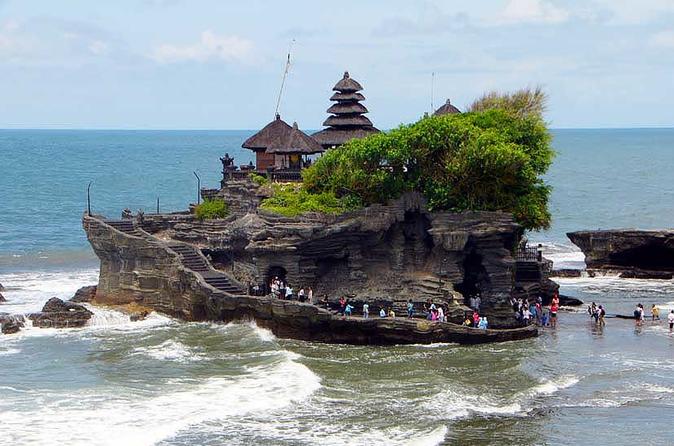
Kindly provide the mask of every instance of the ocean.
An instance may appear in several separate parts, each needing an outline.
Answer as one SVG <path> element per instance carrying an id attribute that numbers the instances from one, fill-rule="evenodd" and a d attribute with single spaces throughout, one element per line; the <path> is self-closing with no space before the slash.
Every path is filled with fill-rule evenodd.
<path id="1" fill-rule="evenodd" d="M 582 309 L 562 312 L 559 326 L 532 340 L 472 347 L 443 344 L 382 347 L 333 346 L 281 339 L 251 323 L 183 323 L 157 314 L 134 324 L 115 311 L 97 309 L 89 326 L 79 329 L 56 330 L 29 328 L 14 336 L 0 336 L 0 431 L 7 444 L 54 445 L 227 445 L 262 444 L 286 445 L 589 444 L 671 444 L 674 438 L 674 340 L 663 322 L 649 322 L 637 329 L 631 321 L 609 318 L 605 329 L 596 329 Z M 218 187 L 222 157 L 227 151 L 238 164 L 247 164 L 253 156 L 239 146 L 252 131 L 102 131 L 0 130 L 0 205 L 0 282 L 7 288 L 1 312 L 24 313 L 39 310 L 50 296 L 69 298 L 79 286 L 97 283 L 98 265 L 80 225 L 90 181 L 92 212 L 115 217 L 126 207 L 154 213 L 158 197 L 161 211 L 182 210 L 197 197 L 197 172 L 203 187 Z M 674 129 L 624 129 L 616 130 L 554 130 L 554 144 L 558 156 L 545 179 L 554 187 L 551 202 L 553 224 L 550 230 L 527 235 L 532 242 L 541 242 L 558 267 L 583 267 L 583 256 L 564 235 L 571 230 L 625 227 L 654 228 L 672 227 L 674 216 Z M 562 293 L 606 305 L 608 314 L 630 313 L 635 303 L 658 304 L 663 315 L 674 307 L 674 281 L 586 278 L 560 279 Z"/>

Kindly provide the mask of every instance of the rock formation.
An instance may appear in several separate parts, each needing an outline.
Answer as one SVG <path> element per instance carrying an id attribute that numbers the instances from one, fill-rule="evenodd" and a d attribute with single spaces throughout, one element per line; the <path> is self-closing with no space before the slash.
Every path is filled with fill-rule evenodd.
<path id="1" fill-rule="evenodd" d="M 3 334 L 13 334 L 18 332 L 24 325 L 24 317 L 21 315 L 11 315 L 7 313 L 0 313 L 0 332 Z"/>
<path id="2" fill-rule="evenodd" d="M 66 302 L 58 298 L 54 297 L 47 301 L 41 312 L 27 315 L 32 321 L 34 326 L 41 328 L 72 328 L 83 327 L 88 321 L 92 317 L 93 313 L 81 305 L 70 302 Z"/>
<path id="3" fill-rule="evenodd" d="M 75 295 L 68 301 L 78 303 L 88 303 L 92 301 L 95 297 L 96 293 L 96 284 L 91 286 L 86 286 L 82 287 L 76 291 Z"/>
<path id="4" fill-rule="evenodd" d="M 674 230 L 644 230 L 620 229 L 616 230 L 582 231 L 567 233 L 568 238 L 581 249 L 585 255 L 588 270 L 594 269 L 598 270 L 619 271 L 623 277 L 671 279 L 674 272 Z"/>
<path id="5" fill-rule="evenodd" d="M 6 302 L 6 298 L 1 294 L 3 293 L 0 293 L 0 303 Z"/>
<path id="6" fill-rule="evenodd" d="M 516 327 L 508 300 L 513 289 L 516 262 L 512 255 L 523 232 L 509 214 L 494 212 L 429 212 L 421 194 L 409 193 L 385 205 L 375 205 L 339 216 L 312 214 L 288 219 L 257 208 L 263 192 L 248 179 L 230 180 L 217 194 L 229 203 L 231 215 L 224 219 L 200 221 L 187 214 L 145 215 L 142 221 L 108 221 L 99 217 L 85 215 L 83 225 L 93 249 L 101 260 L 100 277 L 95 300 L 110 303 L 135 302 L 143 306 L 187 320 L 229 320 L 250 316 L 280 336 L 333 342 L 366 343 L 429 342 L 440 339 L 459 342 L 487 342 L 498 338 L 480 335 L 471 329 L 450 324 L 428 324 L 424 321 L 342 319 L 329 310 L 340 296 L 347 296 L 359 311 L 361 302 L 368 301 L 373 315 L 381 307 L 392 308 L 402 315 L 407 300 L 412 299 L 419 313 L 428 298 L 445 306 L 453 321 L 462 321 L 466 309 L 463 299 L 474 293 L 482 293 L 482 311 L 489 317 L 492 327 Z M 254 286 L 264 289 L 272 278 L 277 276 L 286 280 L 295 290 L 312 288 L 317 299 L 324 300 L 329 308 L 245 294 Z M 535 328 L 504 331 L 506 337 L 535 336 Z"/>

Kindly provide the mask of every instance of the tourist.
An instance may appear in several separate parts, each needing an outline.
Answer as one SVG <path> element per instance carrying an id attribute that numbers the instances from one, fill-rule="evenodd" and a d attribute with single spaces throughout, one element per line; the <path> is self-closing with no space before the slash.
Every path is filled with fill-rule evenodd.
<path id="1" fill-rule="evenodd" d="M 479 292 L 475 298 L 475 310 L 480 311 L 481 307 L 481 298 Z"/>
<path id="2" fill-rule="evenodd" d="M 380 318 L 384 318 L 386 317 L 386 313 L 383 307 L 381 307 L 380 310 L 379 314 Z"/>
<path id="3" fill-rule="evenodd" d="M 542 299 L 539 298 L 536 303 L 535 305 L 536 313 L 535 318 L 536 316 L 536 324 L 540 326 L 541 324 L 543 310 L 542 305 Z"/>
<path id="4" fill-rule="evenodd" d="M 395 313 L 392 308 L 389 308 L 388 315 L 388 317 L 393 318 L 395 318 Z"/>
<path id="5" fill-rule="evenodd" d="M 674 328 L 674 310 L 671 310 L 669 314 L 668 315 L 669 331 L 671 334 Z"/>
<path id="6" fill-rule="evenodd" d="M 293 290 L 289 283 L 286 287 L 285 292 L 285 296 L 287 300 L 292 300 L 293 298 Z"/>
<path id="7" fill-rule="evenodd" d="M 594 318 L 596 313 L 596 307 L 597 309 L 595 302 L 592 302 L 590 306 L 588 306 L 587 311 L 591 318 Z"/>
<path id="8" fill-rule="evenodd" d="M 489 325 L 488 320 L 486 316 L 483 317 L 484 325 L 484 329 L 488 329 L 489 327 Z"/>
<path id="9" fill-rule="evenodd" d="M 527 325 L 530 323 L 531 315 L 529 308 L 525 307 L 524 308 L 522 314 L 522 320 L 525 325 Z"/>
<path id="10" fill-rule="evenodd" d="M 343 315 L 345 310 L 346 304 L 346 300 L 342 295 L 339 300 L 339 312 L 342 316 Z"/>
<path id="11" fill-rule="evenodd" d="M 431 321 L 437 321 L 438 319 L 438 313 L 436 309 L 432 310 L 431 311 Z"/>
<path id="12" fill-rule="evenodd" d="M 300 302 L 304 302 L 305 300 L 305 293 L 304 288 L 301 288 L 298 293 L 298 299 Z"/>
<path id="13" fill-rule="evenodd" d="M 548 326 L 550 318 L 549 315 L 549 309 L 547 308 L 543 308 L 543 311 L 541 319 L 541 326 Z"/>
<path id="14" fill-rule="evenodd" d="M 410 298 L 407 303 L 407 316 L 408 318 L 412 318 L 414 314 L 414 305 L 412 300 Z"/>
<path id="15" fill-rule="evenodd" d="M 472 321 L 470 316 L 467 312 L 466 316 L 465 321 L 464 319 L 463 325 L 468 327 L 472 326 Z"/>
<path id="16" fill-rule="evenodd" d="M 636 320 L 635 322 L 635 326 L 642 326 L 645 319 L 645 312 L 642 304 L 640 302 L 636 307 L 634 314 Z"/>
<path id="17" fill-rule="evenodd" d="M 606 314 L 604 309 L 602 305 L 599 305 L 597 310 L 598 318 L 598 324 L 600 327 L 604 327 L 605 325 L 605 316 Z"/>
<path id="18" fill-rule="evenodd" d="M 655 303 L 654 305 L 653 303 L 651 311 L 652 313 L 652 321 L 659 320 L 660 320 L 659 311 Z"/>
<path id="19" fill-rule="evenodd" d="M 363 302 L 362 311 L 363 317 L 364 319 L 368 319 L 369 317 L 369 306 L 367 302 L 365 302 L 364 304 Z"/>
<path id="20" fill-rule="evenodd" d="M 313 298 L 313 291 L 311 287 L 309 287 L 308 290 L 308 295 L 307 295 L 309 303 L 313 304 L 314 303 Z"/>
<path id="21" fill-rule="evenodd" d="M 442 322 L 446 322 L 446 320 L 444 310 L 442 306 L 439 306 L 437 311 L 438 313 L 438 321 Z"/>
<path id="22" fill-rule="evenodd" d="M 473 326 L 476 327 L 478 326 L 479 321 L 480 317 L 478 312 L 476 311 L 474 311 L 473 314 Z"/>
<path id="23" fill-rule="evenodd" d="M 552 328 L 556 328 L 557 322 L 557 315 L 559 308 L 559 298 L 557 292 L 553 295 L 552 301 L 550 307 L 550 325 Z"/>
<path id="24" fill-rule="evenodd" d="M 344 315 L 347 316 L 351 316 L 352 314 L 353 307 L 351 304 L 347 303 L 344 310 Z"/>
<path id="25" fill-rule="evenodd" d="M 486 322 L 486 318 L 482 317 L 481 317 L 478 323 L 478 327 L 476 328 L 482 329 L 486 329 L 487 327 Z"/>
<path id="26" fill-rule="evenodd" d="M 538 321 L 537 311 L 536 304 L 535 304 L 532 302 L 529 306 L 530 317 L 532 321 L 534 320 Z"/>
<path id="27" fill-rule="evenodd" d="M 476 309 L 476 300 L 475 296 L 470 296 L 469 300 L 470 304 L 470 308 L 474 310 Z"/>

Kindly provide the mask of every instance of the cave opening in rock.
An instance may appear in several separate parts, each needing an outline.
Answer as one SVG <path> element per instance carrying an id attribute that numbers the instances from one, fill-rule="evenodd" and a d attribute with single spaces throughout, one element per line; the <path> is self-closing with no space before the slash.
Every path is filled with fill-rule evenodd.
<path id="1" fill-rule="evenodd" d="M 287 273 L 286 269 L 280 266 L 271 266 L 268 270 L 266 277 L 266 284 L 270 284 L 273 279 L 277 278 L 284 282 L 285 284 L 286 280 Z"/>
<path id="2" fill-rule="evenodd" d="M 463 281 L 460 283 L 455 285 L 455 289 L 463 295 L 466 303 L 471 296 L 484 292 L 488 283 L 489 279 L 487 272 L 482 263 L 483 259 L 475 250 L 471 250 L 466 256 L 463 262 Z"/>
<path id="3" fill-rule="evenodd" d="M 610 262 L 616 266 L 631 267 L 647 270 L 661 270 L 674 271 L 674 249 L 669 248 L 660 244 L 650 244 L 613 253 L 610 256 Z"/>

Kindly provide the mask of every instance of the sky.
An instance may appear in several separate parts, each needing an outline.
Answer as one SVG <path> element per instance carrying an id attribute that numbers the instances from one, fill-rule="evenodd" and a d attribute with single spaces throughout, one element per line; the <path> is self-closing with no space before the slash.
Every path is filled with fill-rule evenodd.
<path id="1" fill-rule="evenodd" d="M 553 128 L 674 127 L 674 0 L 589 0 L 583 1 L 515 0 L 446 1 L 421 0 L 341 1 L 119 0 L 112 2 L 81 0 L 0 0 L 0 128 L 227 129 L 258 129 L 273 118 L 287 52 L 292 47 L 292 60 L 280 106 L 281 117 L 306 129 L 319 129 L 326 116 L 332 87 L 347 69 L 363 86 L 370 119 L 382 130 L 415 120 L 448 98 L 462 110 L 487 90 L 507 91 L 540 84 L 550 96 L 546 118 Z"/>

